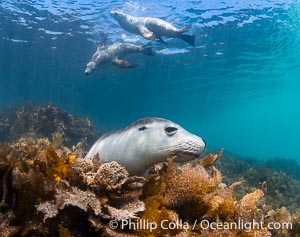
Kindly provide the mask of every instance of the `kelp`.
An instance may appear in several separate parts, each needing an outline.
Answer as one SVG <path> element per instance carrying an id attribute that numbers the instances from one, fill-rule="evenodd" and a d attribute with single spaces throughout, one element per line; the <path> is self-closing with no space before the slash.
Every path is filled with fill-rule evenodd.
<path id="1" fill-rule="evenodd" d="M 225 182 L 229 183 L 243 180 L 243 185 L 234 192 L 235 196 L 239 198 L 252 191 L 256 188 L 259 188 L 264 190 L 266 202 L 272 205 L 276 209 L 284 206 L 293 213 L 300 210 L 300 196 L 298 195 L 300 192 L 300 181 L 294 178 L 293 177 L 299 167 L 294 160 L 290 160 L 290 166 L 288 164 L 289 160 L 283 159 L 260 160 L 243 158 L 228 152 L 224 152 L 222 159 L 216 163 L 216 167 L 222 172 Z M 278 162 L 275 169 L 273 169 L 275 160 Z M 282 165 L 280 169 L 278 167 Z M 293 169 L 290 167 L 293 166 Z"/>
<path id="2" fill-rule="evenodd" d="M 145 207 L 143 202 L 139 200 L 145 179 L 141 177 L 129 176 L 127 170 L 115 162 L 95 165 L 92 160 L 84 159 L 75 156 L 72 150 L 65 148 L 55 149 L 51 143 L 47 148 L 39 142 L 28 144 L 23 142 L 9 145 L 0 145 L 0 176 L 2 185 L 0 190 L 1 200 L 1 209 L 0 216 L 2 231 L 8 235 L 18 235 L 22 236 L 31 235 L 57 235 L 69 233 L 73 236 L 83 236 L 95 233 L 101 233 L 106 229 L 108 220 L 120 220 L 136 218 L 137 213 L 144 211 Z"/>
<path id="3" fill-rule="evenodd" d="M 95 156 L 93 160 L 83 159 L 89 138 L 95 140 L 95 133 L 91 122 L 84 119 L 76 118 L 52 105 L 41 107 L 27 106 L 10 110 L 0 116 L 0 136 L 6 143 L 0 145 L 0 236 L 119 236 L 123 237 L 144 236 L 189 236 L 270 236 L 297 237 L 300 232 L 300 214 L 296 211 L 300 204 L 297 200 L 300 188 L 297 182 L 286 173 L 272 170 L 267 167 L 253 161 L 247 161 L 221 151 L 210 154 L 198 160 L 178 166 L 172 159 L 152 167 L 146 177 L 130 176 L 125 168 L 116 162 L 101 163 L 101 157 Z M 274 229 L 268 228 L 270 223 L 290 223 L 292 228 L 282 228 Z M 263 225 L 247 228 L 242 223 L 260 222 Z M 214 228 L 217 223 L 222 228 Z M 238 225 L 227 226 L 231 223 Z"/>
<path id="4" fill-rule="evenodd" d="M 14 142 L 23 137 L 30 137 L 35 139 L 42 138 L 52 138 L 55 143 L 54 145 L 60 145 L 64 144 L 70 147 L 80 142 L 84 143 L 86 148 L 89 143 L 89 145 L 100 135 L 96 131 L 91 121 L 85 118 L 79 118 L 51 104 L 48 104 L 44 106 L 36 106 L 30 103 L 25 106 L 13 108 L 0 114 L 0 142 Z"/>
<path id="5" fill-rule="evenodd" d="M 222 152 L 215 155 L 210 154 L 201 160 L 177 166 L 171 158 L 155 173 L 150 174 L 145 177 L 130 176 L 124 167 L 115 162 L 101 163 L 101 158 L 97 157 L 93 160 L 80 158 L 76 155 L 76 151 L 62 146 L 56 147 L 46 139 L 39 140 L 24 139 L 12 144 L 0 145 L 0 176 L 1 182 L 0 191 L 1 199 L 0 219 L 1 235 L 6 236 L 136 236 L 271 236 L 297 236 L 300 224 L 299 219 L 299 214 L 291 214 L 286 208 L 274 209 L 265 203 L 263 190 L 255 189 L 239 198 L 234 195 L 234 191 L 244 183 L 236 182 L 226 185 L 220 172 L 214 165 L 217 157 L 221 158 Z M 226 228 L 227 223 L 249 223 L 254 221 L 263 222 L 262 228 L 257 227 L 248 229 L 238 227 Z M 293 229 L 268 229 L 267 225 L 272 222 L 289 222 L 293 225 Z M 219 223 L 224 227 L 217 229 L 205 228 L 202 223 Z M 117 227 L 110 227 L 111 221 L 117 223 Z M 207 165 L 203 166 L 203 160 Z"/>

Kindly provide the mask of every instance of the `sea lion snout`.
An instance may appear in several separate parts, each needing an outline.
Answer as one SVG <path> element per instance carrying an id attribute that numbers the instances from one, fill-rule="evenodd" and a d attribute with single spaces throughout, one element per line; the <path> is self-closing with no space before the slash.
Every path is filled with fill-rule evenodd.
<path id="1" fill-rule="evenodd" d="M 85 75 L 90 75 L 92 71 L 91 69 L 87 67 L 85 71 Z"/>
<path id="2" fill-rule="evenodd" d="M 171 140 L 166 140 L 166 143 L 172 144 L 173 148 L 170 148 L 171 153 L 173 152 L 176 154 L 182 154 L 186 153 L 187 156 L 198 157 L 202 152 L 205 149 L 206 145 L 205 141 L 202 138 L 190 133 L 181 127 L 176 124 L 172 123 L 173 124 L 168 124 L 164 127 L 164 131 L 167 136 Z"/>
<path id="3" fill-rule="evenodd" d="M 89 62 L 86 67 L 85 71 L 85 75 L 90 75 L 95 68 L 96 66 L 94 62 Z"/>
<path id="4" fill-rule="evenodd" d="M 202 138 L 188 132 L 184 130 L 182 135 L 181 133 L 181 139 L 174 147 L 174 155 L 176 156 L 175 161 L 178 162 L 182 162 L 192 160 L 200 156 L 200 154 L 204 151 L 206 147 L 206 143 L 205 142 Z"/>
<path id="5" fill-rule="evenodd" d="M 204 149 L 206 146 L 206 142 L 202 137 L 202 140 L 204 144 Z"/>
<path id="6" fill-rule="evenodd" d="M 116 10 L 112 9 L 111 11 L 110 9 L 110 15 L 112 15 L 116 14 Z"/>

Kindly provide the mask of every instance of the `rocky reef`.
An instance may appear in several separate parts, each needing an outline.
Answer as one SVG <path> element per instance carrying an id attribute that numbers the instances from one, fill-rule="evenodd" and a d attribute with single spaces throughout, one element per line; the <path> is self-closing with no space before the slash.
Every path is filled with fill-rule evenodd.
<path id="1" fill-rule="evenodd" d="M 70 147 L 76 144 L 80 141 L 85 145 L 94 142 L 99 135 L 94 128 L 93 124 L 90 120 L 76 117 L 65 111 L 51 104 L 41 107 L 28 104 L 25 106 L 13 108 L 1 114 L 0 115 L 0 142 L 13 142 L 17 140 L 21 137 L 30 137 L 35 139 L 47 137 L 51 139 L 53 136 L 56 141 L 60 140 L 66 145 Z"/>
<path id="2" fill-rule="evenodd" d="M 275 208 L 279 208 L 283 206 L 292 212 L 300 212 L 300 182 L 299 173 L 300 167 L 296 160 L 279 158 L 275 159 L 261 160 L 243 158 L 234 154 L 229 152 L 225 152 L 221 160 L 215 166 L 223 173 L 225 183 L 230 183 L 243 180 L 243 184 L 235 191 L 235 195 L 239 198 L 256 188 L 262 188 L 264 185 L 265 198 L 267 203 L 271 204 Z"/>
<path id="3" fill-rule="evenodd" d="M 178 167 L 173 162 L 172 158 L 146 177 L 129 176 L 128 172 L 116 162 L 106 163 L 101 164 L 98 156 L 92 160 L 80 158 L 76 149 L 72 150 L 63 146 L 55 147 L 47 139 L 23 140 L 15 143 L 0 146 L 0 196 L 1 200 L 0 209 L 0 226 L 1 236 L 271 236 L 299 236 L 300 224 L 300 218 L 298 214 L 291 215 L 287 209 L 283 208 L 274 210 L 264 202 L 264 189 L 256 189 L 238 199 L 233 195 L 234 191 L 243 183 L 239 181 L 226 186 L 219 170 L 213 165 L 222 155 L 222 151 L 217 154 L 210 154 L 201 160 Z M 268 224 L 275 221 L 292 223 L 292 229 L 280 229 L 276 230 L 268 229 Z M 229 223 L 252 223 L 253 221 L 263 224 L 249 229 L 239 226 L 228 227 Z M 208 223 L 221 223 L 222 228 L 207 228 Z"/>
<path id="4" fill-rule="evenodd" d="M 136 218 L 137 213 L 144 211 L 145 207 L 144 203 L 139 200 L 145 180 L 143 177 L 129 177 L 128 172 L 116 162 L 107 163 L 100 165 L 96 159 L 93 161 L 76 157 L 76 150 L 72 151 L 65 147 L 55 148 L 48 140 L 44 139 L 32 143 L 20 142 L 9 145 L 0 145 L 0 178 L 1 182 L 0 191 L 1 200 L 0 209 L 1 230 L 4 236 L 87 236 L 103 233 L 109 220 L 118 220 Z"/>
<path id="5" fill-rule="evenodd" d="M 108 236 L 112 237 L 159 236 L 243 236 L 247 237 L 256 236 L 295 237 L 300 236 L 299 192 L 300 186 L 297 177 L 298 173 L 294 171 L 295 164 L 290 167 L 290 161 L 281 166 L 275 161 L 269 163 L 243 159 L 222 151 L 215 151 L 199 160 L 177 166 L 171 158 L 167 162 L 155 165 L 146 177 L 130 176 L 124 167 L 115 162 L 101 163 L 101 158 L 96 156 L 93 160 L 83 159 L 86 149 L 88 139 L 95 140 L 95 132 L 90 121 L 74 117 L 54 106 L 36 107 L 29 105 L 8 111 L 0 116 L 0 138 L 6 143 L 0 144 L 0 236 Z M 295 175 L 288 175 L 288 171 Z"/>

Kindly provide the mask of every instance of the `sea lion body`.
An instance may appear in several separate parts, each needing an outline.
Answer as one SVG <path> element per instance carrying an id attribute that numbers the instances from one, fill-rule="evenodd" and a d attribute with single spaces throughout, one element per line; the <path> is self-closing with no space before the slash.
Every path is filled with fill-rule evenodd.
<path id="1" fill-rule="evenodd" d="M 137 65 L 126 60 L 122 60 L 125 56 L 129 54 L 142 53 L 146 55 L 153 55 L 152 49 L 150 48 L 145 48 L 145 47 L 132 44 L 124 43 L 117 43 L 107 47 L 103 45 L 99 45 L 96 51 L 89 62 L 86 67 L 85 74 L 87 75 L 91 74 L 93 70 L 97 68 L 105 65 L 109 65 L 113 64 L 120 67 L 127 68 L 135 67 Z"/>
<path id="2" fill-rule="evenodd" d="M 189 26 L 179 29 L 168 22 L 158 18 L 150 17 L 135 17 L 116 10 L 111 10 L 110 13 L 113 18 L 127 31 L 131 33 L 138 34 L 142 35 L 144 38 L 152 40 L 157 40 L 163 43 L 165 43 L 161 37 L 165 36 L 173 38 L 180 38 L 188 43 L 193 46 L 194 46 L 195 37 L 191 35 L 183 34 L 185 32 L 191 27 Z"/>
<path id="3" fill-rule="evenodd" d="M 179 162 L 188 161 L 197 158 L 205 148 L 206 145 L 203 139 L 195 135 L 190 133 L 177 124 L 168 120 L 160 118 L 143 118 L 123 129 L 118 130 L 105 134 L 98 139 L 85 157 L 92 158 L 98 153 L 101 162 L 107 162 L 116 161 L 122 165 L 128 170 L 130 174 L 142 174 L 153 165 L 167 160 L 167 158 L 176 157 L 174 161 Z"/>

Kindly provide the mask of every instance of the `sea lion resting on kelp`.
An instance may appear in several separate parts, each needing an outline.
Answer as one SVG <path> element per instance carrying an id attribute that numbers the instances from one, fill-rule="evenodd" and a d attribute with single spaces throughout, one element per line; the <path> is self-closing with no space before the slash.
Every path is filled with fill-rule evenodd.
<path id="1" fill-rule="evenodd" d="M 167 158 L 175 157 L 175 162 L 182 162 L 191 160 L 197 158 L 205 148 L 206 145 L 203 139 L 195 135 L 190 133 L 174 122 L 160 118 L 143 118 L 123 129 L 118 130 L 105 134 L 99 138 L 89 151 L 86 157 L 91 158 L 98 154 L 101 162 L 108 162 L 115 161 L 121 164 L 128 170 L 130 174 L 142 174 L 154 164 L 166 161 Z"/>

